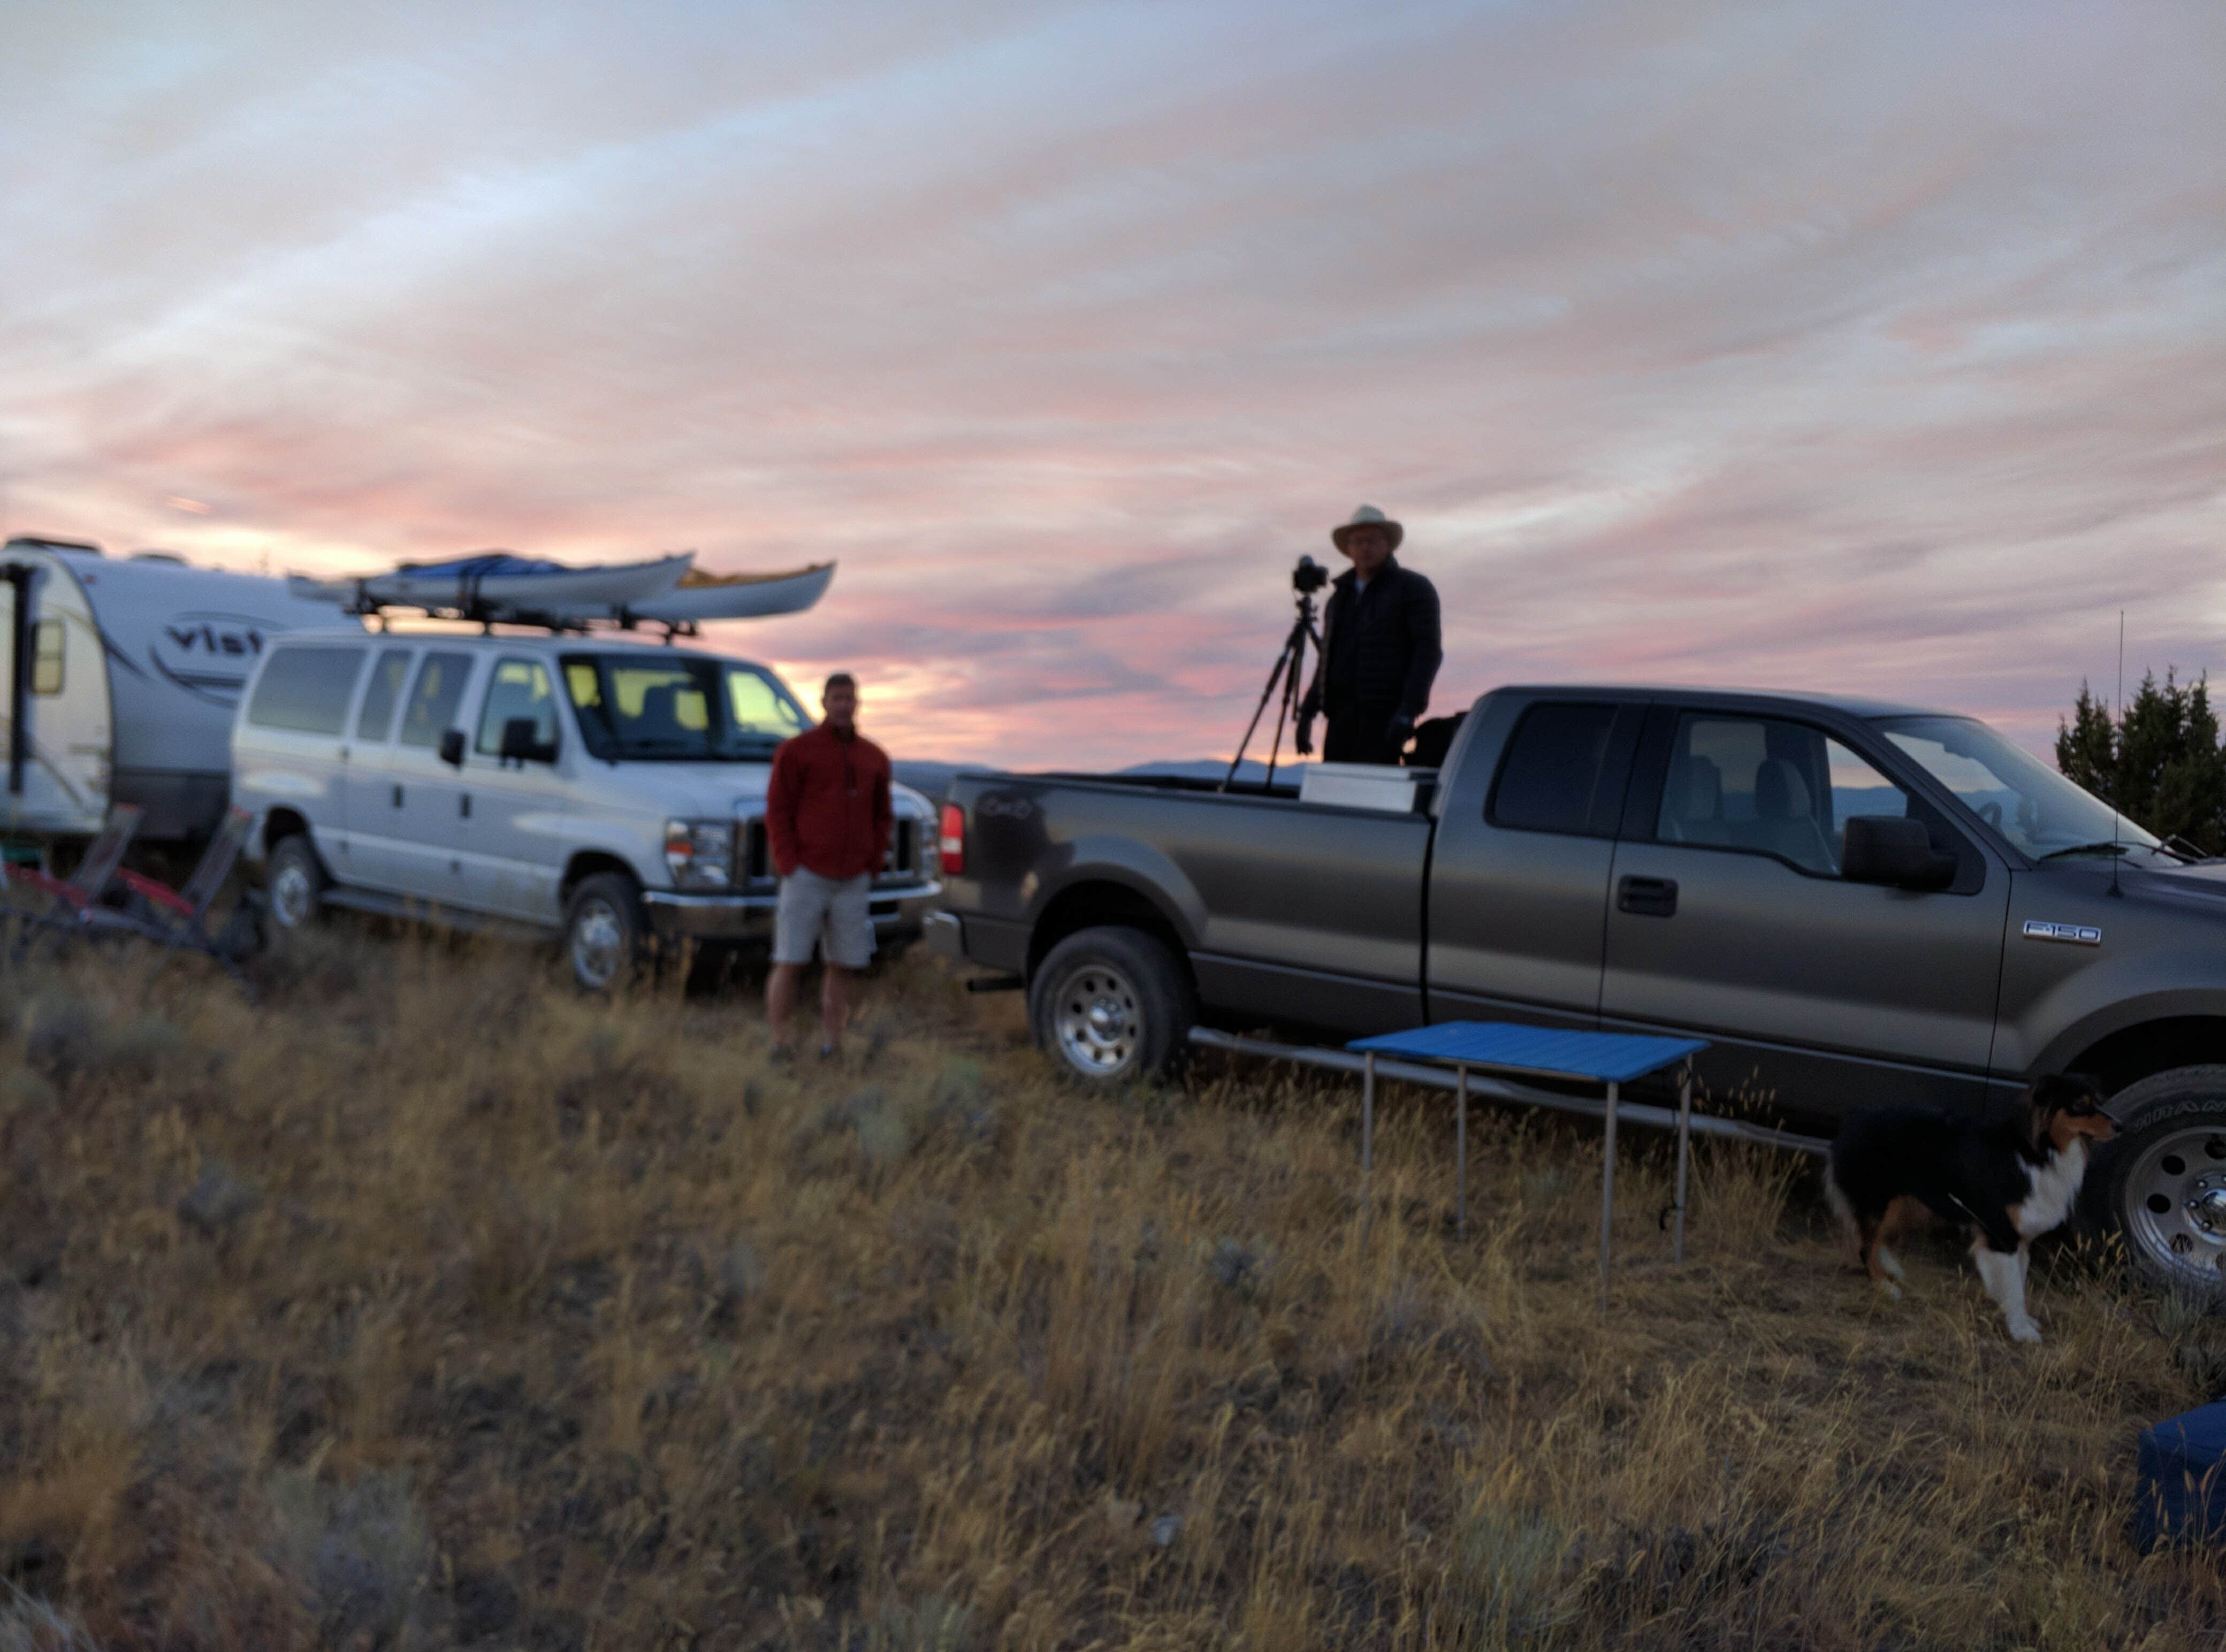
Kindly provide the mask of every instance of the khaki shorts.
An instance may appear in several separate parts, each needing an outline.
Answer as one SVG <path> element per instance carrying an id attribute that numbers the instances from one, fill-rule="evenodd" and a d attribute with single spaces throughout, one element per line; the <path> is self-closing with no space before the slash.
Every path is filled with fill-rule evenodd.
<path id="1" fill-rule="evenodd" d="M 869 909 L 871 874 L 863 874 L 846 880 L 830 880 L 801 867 L 781 882 L 776 915 L 773 961 L 777 963 L 805 964 L 811 961 L 816 943 L 825 963 L 858 970 L 869 964 L 875 945 Z"/>

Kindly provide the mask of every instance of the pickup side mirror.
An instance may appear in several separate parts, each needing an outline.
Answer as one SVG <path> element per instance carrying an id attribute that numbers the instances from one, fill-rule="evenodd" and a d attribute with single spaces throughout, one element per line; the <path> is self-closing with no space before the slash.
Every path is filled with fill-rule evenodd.
<path id="1" fill-rule="evenodd" d="M 556 756 L 556 747 L 553 741 L 543 741 L 538 739 L 537 721 L 532 717 L 509 718 L 504 721 L 499 753 L 501 761 L 554 763 Z"/>
<path id="2" fill-rule="evenodd" d="M 441 760 L 453 766 L 461 767 L 464 759 L 464 735 L 462 730 L 451 728 L 443 732 L 439 741 L 438 753 Z"/>
<path id="3" fill-rule="evenodd" d="M 1843 880 L 1930 892 L 1947 887 L 1956 874 L 1956 857 L 1933 850 L 1928 829 L 1923 820 L 1905 817 L 1854 816 L 1845 823 L 1841 862 Z"/>

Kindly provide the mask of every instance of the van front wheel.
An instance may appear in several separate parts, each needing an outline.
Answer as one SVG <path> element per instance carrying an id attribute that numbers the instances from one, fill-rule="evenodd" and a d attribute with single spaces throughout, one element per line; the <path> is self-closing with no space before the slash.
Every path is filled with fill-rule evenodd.
<path id="1" fill-rule="evenodd" d="M 583 880 L 575 891 L 566 909 L 565 951 L 576 983 L 585 991 L 605 993 L 632 977 L 640 956 L 642 930 L 639 891 L 631 879 L 618 873 L 600 873 Z"/>

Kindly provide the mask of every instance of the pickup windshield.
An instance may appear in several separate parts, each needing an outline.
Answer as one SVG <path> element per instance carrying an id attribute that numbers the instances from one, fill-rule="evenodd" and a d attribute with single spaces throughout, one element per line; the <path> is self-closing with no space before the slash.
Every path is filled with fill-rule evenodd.
<path id="1" fill-rule="evenodd" d="M 644 651 L 603 654 L 568 654 L 562 658 L 563 679 L 590 753 L 605 760 L 763 761 L 780 742 L 811 726 L 800 705 L 778 677 L 757 665 L 678 656 L 658 657 Z"/>
<path id="2" fill-rule="evenodd" d="M 2156 848 L 2159 839 L 2113 811 L 2112 808 L 1976 720 L 1959 717 L 1916 716 L 1880 720 L 1879 728 L 1888 740 L 1954 793 L 2012 846 L 2036 861 L 2069 852 L 2107 854 L 2114 842 L 2129 850 Z"/>

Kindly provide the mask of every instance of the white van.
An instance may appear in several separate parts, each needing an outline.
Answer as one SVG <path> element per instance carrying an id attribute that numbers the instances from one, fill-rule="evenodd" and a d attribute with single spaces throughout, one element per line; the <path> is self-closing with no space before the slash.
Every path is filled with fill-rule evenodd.
<path id="1" fill-rule="evenodd" d="M 264 865 L 273 923 L 286 930 L 313 922 L 323 905 L 562 936 L 575 978 L 591 990 L 610 987 L 650 943 L 768 947 L 778 890 L 762 820 L 774 747 L 811 722 L 789 688 L 766 667 L 721 655 L 599 636 L 351 632 L 289 636 L 267 648 L 243 696 L 232 735 L 232 798 L 258 816 L 247 857 Z M 913 938 L 941 889 L 929 874 L 932 808 L 917 791 L 894 786 L 894 842 L 871 902 L 877 937 Z"/>

